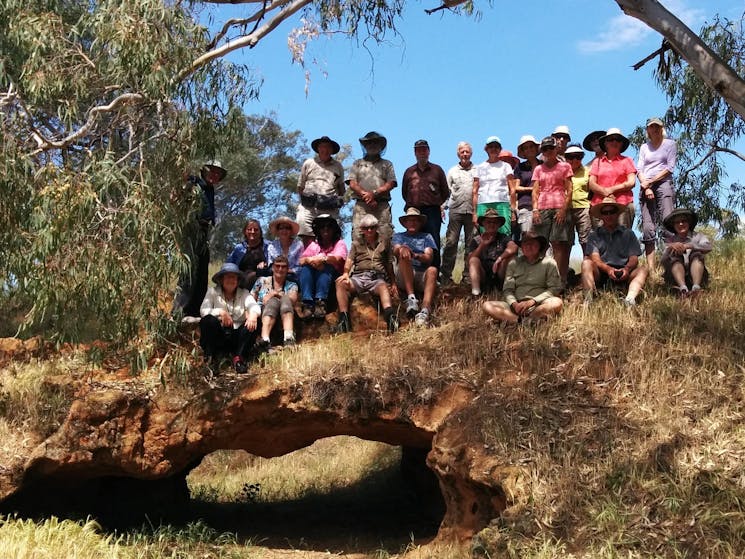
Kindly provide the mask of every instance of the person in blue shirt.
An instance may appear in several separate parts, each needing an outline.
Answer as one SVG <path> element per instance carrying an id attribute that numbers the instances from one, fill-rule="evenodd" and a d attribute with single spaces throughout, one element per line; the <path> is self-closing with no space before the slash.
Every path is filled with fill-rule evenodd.
<path id="1" fill-rule="evenodd" d="M 435 253 L 437 246 L 430 233 L 422 231 L 427 219 L 417 208 L 409 207 L 404 216 L 399 218 L 400 223 L 405 227 L 406 231 L 394 234 L 392 241 L 393 253 L 397 260 L 396 273 L 396 280 L 398 287 L 406 292 L 405 309 L 407 314 L 410 318 L 414 317 L 416 326 L 425 326 L 429 324 L 434 296 L 436 292 L 438 271 L 433 264 Z M 423 293 L 421 308 L 416 296 L 416 292 Z"/>

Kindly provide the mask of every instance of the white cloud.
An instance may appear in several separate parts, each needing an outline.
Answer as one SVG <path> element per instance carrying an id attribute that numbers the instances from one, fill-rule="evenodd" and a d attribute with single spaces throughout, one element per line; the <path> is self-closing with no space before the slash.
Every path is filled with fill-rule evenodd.
<path id="1" fill-rule="evenodd" d="M 587 54 L 626 49 L 640 44 L 655 32 L 641 21 L 621 13 L 607 21 L 604 29 L 598 30 L 591 39 L 585 39 L 577 42 L 577 49 L 582 53 Z M 691 28 L 697 31 L 705 16 L 703 10 L 686 6 L 683 0 L 668 0 L 665 7 Z"/>

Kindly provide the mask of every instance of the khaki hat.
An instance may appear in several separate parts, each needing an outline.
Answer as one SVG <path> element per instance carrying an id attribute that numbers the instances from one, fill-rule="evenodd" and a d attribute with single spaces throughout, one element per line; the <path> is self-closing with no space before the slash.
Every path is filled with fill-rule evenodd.
<path id="1" fill-rule="evenodd" d="M 294 221 L 288 217 L 282 216 L 270 222 L 269 226 L 269 230 L 273 236 L 277 237 L 278 233 L 278 226 L 282 224 L 289 224 L 292 228 L 292 236 L 297 236 L 300 228 L 298 223 Z"/>
<path id="2" fill-rule="evenodd" d="M 553 136 L 560 135 L 565 135 L 569 137 L 570 140 L 571 138 L 570 131 L 568 126 L 564 125 L 558 125 L 554 130 L 551 135 Z"/>
<path id="3" fill-rule="evenodd" d="M 531 143 L 539 147 L 539 142 L 537 142 L 534 136 L 530 135 L 523 135 L 520 139 L 517 148 L 517 153 L 518 157 L 523 158 L 525 157 L 523 148 L 524 144 Z"/>
<path id="4" fill-rule="evenodd" d="M 606 135 L 599 137 L 599 143 L 601 148 L 605 153 L 606 149 L 606 141 L 610 138 L 618 138 L 621 140 L 622 144 L 620 151 L 622 153 L 629 147 L 630 143 L 629 139 L 623 135 L 620 129 L 616 128 L 611 128 L 607 130 Z"/>
<path id="5" fill-rule="evenodd" d="M 548 239 L 544 236 L 538 233 L 533 230 L 529 230 L 529 231 L 522 233 L 521 240 L 521 244 L 527 240 L 538 240 L 540 244 L 540 252 L 545 252 L 547 249 L 549 244 Z"/>
<path id="6" fill-rule="evenodd" d="M 591 206 L 589 213 L 593 218 L 600 219 L 602 210 L 607 207 L 610 206 L 616 207 L 619 213 L 626 209 L 626 205 L 617 202 L 615 196 L 611 195 L 606 197 L 599 203 L 597 205 Z"/>
<path id="7" fill-rule="evenodd" d="M 223 167 L 221 162 L 218 160 L 209 160 L 203 165 L 202 170 L 204 171 L 208 171 L 211 169 L 216 169 L 219 171 L 220 177 L 218 180 L 218 182 L 223 180 L 228 174 L 227 170 Z"/>
<path id="8" fill-rule="evenodd" d="M 403 216 L 399 217 L 399 222 L 405 226 L 405 221 L 410 218 L 414 218 L 418 219 L 419 223 L 419 227 L 421 228 L 427 220 L 427 216 L 423 215 L 417 208 L 413 207 L 409 207 L 406 212 Z"/>
<path id="9" fill-rule="evenodd" d="M 479 226 L 483 226 L 483 221 L 487 219 L 498 219 L 498 227 L 500 228 L 504 225 L 506 221 L 505 217 L 501 215 L 493 208 L 489 208 L 483 215 L 478 217 L 477 221 Z"/>

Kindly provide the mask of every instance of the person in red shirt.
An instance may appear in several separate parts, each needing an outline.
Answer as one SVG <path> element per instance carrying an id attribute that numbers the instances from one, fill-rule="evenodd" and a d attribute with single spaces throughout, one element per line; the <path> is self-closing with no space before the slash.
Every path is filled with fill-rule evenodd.
<path id="1" fill-rule="evenodd" d="M 617 203 L 626 206 L 619 219 L 620 224 L 630 229 L 633 225 L 635 209 L 632 190 L 636 182 L 636 168 L 631 158 L 621 155 L 629 146 L 630 142 L 621 132 L 618 128 L 609 128 L 605 135 L 599 138 L 599 144 L 605 155 L 593 161 L 590 168 L 589 188 L 594 193 L 591 202 L 591 207 L 601 203 L 603 199 L 609 196 L 614 196 Z"/>

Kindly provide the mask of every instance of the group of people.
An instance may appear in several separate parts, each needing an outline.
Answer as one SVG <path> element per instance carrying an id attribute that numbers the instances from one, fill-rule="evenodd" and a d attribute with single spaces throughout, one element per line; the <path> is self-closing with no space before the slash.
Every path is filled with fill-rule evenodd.
<path id="1" fill-rule="evenodd" d="M 585 302 L 590 305 L 600 287 L 615 286 L 623 289 L 625 305 L 633 306 L 655 262 L 658 229 L 664 228 L 665 249 L 661 259 L 665 278 L 682 298 L 701 291 L 708 278 L 703 256 L 712 248 L 709 239 L 694 231 L 697 220 L 694 211 L 675 207 L 672 179 L 676 157 L 676 143 L 666 137 L 662 120 L 650 117 L 646 126 L 648 141 L 640 148 L 637 164 L 623 154 L 631 143 L 618 128 L 590 132 L 581 144 L 571 142 L 569 127 L 561 125 L 538 142 L 531 134 L 521 137 L 514 156 L 495 135 L 485 140 L 486 161 L 472 164 L 473 147 L 465 141 L 455 146 L 458 163 L 447 171 L 431 161 L 428 141 L 418 139 L 413 146 L 416 163 L 405 170 L 400 185 L 406 212 L 398 219 L 404 230 L 394 234 L 390 195 L 398 185 L 393 163 L 383 158 L 388 139 L 373 130 L 359 139 L 364 157 L 353 162 L 345 181 L 343 165 L 334 158 L 341 146 L 326 135 L 310 143 L 316 155 L 303 163 L 298 183 L 299 203 L 295 220 L 283 216 L 268 224 L 272 240 L 266 242 L 259 222 L 250 219 L 243 229 L 245 240 L 237 245 L 213 280 L 217 284 L 204 295 L 199 309 L 202 348 L 209 359 L 224 351 L 232 354 L 236 371 L 245 371 L 247 352 L 254 346 L 260 351 L 270 346 L 270 333 L 279 320 L 285 345 L 295 345 L 294 319 L 324 319 L 331 305 L 338 305 L 337 333 L 351 331 L 349 304 L 355 294 L 370 293 L 378 297 L 389 332 L 395 332 L 400 325 L 393 303 L 397 297 L 416 326 L 429 325 L 438 286 L 451 285 L 461 230 L 465 238 L 464 279 L 474 296 L 501 290 L 502 300 L 484 302 L 484 312 L 499 321 L 512 322 L 559 313 L 569 274 L 569 254 L 576 233 L 583 252 L 581 278 Z M 227 175 L 219 164 L 211 161 L 193 181 L 202 188 L 207 211 L 200 224 L 214 220 L 214 184 Z M 348 188 L 353 201 L 351 247 L 342 238 L 339 215 Z M 636 211 L 633 190 L 638 180 L 641 186 L 638 199 L 642 218 L 642 242 L 631 229 Z M 447 212 L 448 222 L 444 245 L 440 247 L 441 229 Z M 193 314 L 193 305 L 179 304 L 184 314 Z M 587 165 L 583 164 L 586 149 L 594 155 Z M 645 253 L 646 266 L 638 259 Z"/>

